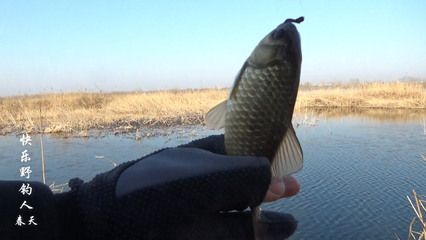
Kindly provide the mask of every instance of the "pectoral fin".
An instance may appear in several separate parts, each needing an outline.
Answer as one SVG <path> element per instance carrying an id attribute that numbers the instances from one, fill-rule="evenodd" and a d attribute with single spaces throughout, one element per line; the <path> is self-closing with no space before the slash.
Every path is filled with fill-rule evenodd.
<path id="1" fill-rule="evenodd" d="M 290 123 L 290 127 L 287 130 L 286 134 L 281 143 L 275 155 L 271 168 L 273 176 L 279 177 L 283 177 L 289 175 L 298 171 L 303 167 L 303 154 L 302 149 L 298 140 L 296 134 L 292 125 Z"/>
<path id="2" fill-rule="evenodd" d="M 225 124 L 225 119 L 227 107 L 227 100 L 225 100 L 217 105 L 211 109 L 209 111 L 206 115 L 205 119 L 207 128 L 212 129 L 219 129 L 224 128 Z"/>

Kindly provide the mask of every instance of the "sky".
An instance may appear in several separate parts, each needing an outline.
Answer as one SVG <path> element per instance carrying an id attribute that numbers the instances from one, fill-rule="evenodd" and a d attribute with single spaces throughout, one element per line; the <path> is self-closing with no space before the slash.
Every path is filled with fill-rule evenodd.
<path id="1" fill-rule="evenodd" d="M 356 1 L 340 0 L 257 0 L 173 1 L 157 0 L 153 1 L 61 0 L 1 0 L 0 5 L 0 96 L 4 96 L 52 92 L 89 91 L 103 92 L 184 88 L 231 87 L 236 74 L 257 43 L 268 33 L 287 18 L 305 17 L 305 21 L 297 26 L 301 36 L 303 56 L 301 82 L 318 83 L 322 82 L 359 80 L 364 81 L 378 80 L 382 81 L 397 80 L 405 77 L 426 78 L 426 0 L 360 0 Z"/>

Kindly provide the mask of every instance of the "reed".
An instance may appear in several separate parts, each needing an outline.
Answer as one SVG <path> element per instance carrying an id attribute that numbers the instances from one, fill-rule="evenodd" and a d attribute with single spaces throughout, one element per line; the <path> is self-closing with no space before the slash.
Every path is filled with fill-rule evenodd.
<path id="1" fill-rule="evenodd" d="M 142 92 L 108 93 L 54 93 L 38 95 L 7 97 L 0 98 L 0 134 L 23 131 L 34 132 L 40 130 L 44 133 L 86 133 L 90 129 L 110 130 L 119 129 L 134 130 L 146 126 L 166 126 L 196 124 L 203 124 L 205 113 L 212 107 L 227 97 L 228 89 L 205 89 L 191 90 L 177 90 Z M 426 109 L 426 84 L 422 82 L 374 82 L 369 83 L 322 85 L 301 85 L 296 105 L 296 112 L 308 108 L 343 108 L 360 109 L 375 108 Z M 43 126 L 35 126 L 35 123 L 40 122 L 39 106 L 43 106 Z"/>
<path id="2" fill-rule="evenodd" d="M 39 111 L 39 118 L 40 126 L 39 130 L 40 148 L 41 159 L 42 167 L 42 179 L 44 184 L 46 184 L 46 176 L 45 165 L 44 150 L 43 139 L 42 122 L 42 107 L 40 102 Z"/>
<path id="3" fill-rule="evenodd" d="M 194 124 L 199 124 L 203 122 L 204 116 L 208 109 L 221 100 L 226 99 L 227 89 L 209 89 L 207 90 L 194 90 L 143 92 L 115 93 L 68 93 L 13 97 L 0 99 L 0 132 L 6 133 L 18 131 L 35 132 L 38 127 L 34 125 L 34 121 L 40 118 L 38 111 L 40 102 L 43 107 L 43 124 L 42 128 L 44 133 L 58 133 L 79 132 L 89 129 L 109 129 L 122 128 L 135 129 L 141 126 L 164 126 Z"/>
<path id="4" fill-rule="evenodd" d="M 313 87 L 307 87 L 302 85 L 299 93 L 297 105 L 298 108 L 311 107 L 323 107 L 334 108 L 338 107 L 353 108 L 426 108 L 426 90 L 424 82 L 397 82 L 370 82 L 368 83 L 328 85 Z"/>
<path id="5" fill-rule="evenodd" d="M 413 211 L 414 211 L 415 215 L 410 223 L 409 227 L 408 238 L 406 239 L 413 240 L 426 240 L 426 206 L 425 208 L 426 203 L 425 196 L 418 195 L 413 189 L 413 201 L 408 195 L 407 198 L 408 200 Z"/>

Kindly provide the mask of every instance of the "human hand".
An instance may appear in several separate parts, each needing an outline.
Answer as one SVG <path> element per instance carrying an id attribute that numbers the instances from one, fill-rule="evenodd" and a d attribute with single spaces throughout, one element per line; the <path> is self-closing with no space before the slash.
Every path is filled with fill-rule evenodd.
<path id="1" fill-rule="evenodd" d="M 226 156 L 223 149 L 223 136 L 212 136 L 175 148 L 163 149 L 137 160 L 124 163 L 108 172 L 98 175 L 87 184 L 78 179 L 69 180 L 71 191 L 61 194 L 53 195 L 45 189 L 36 191 L 29 199 L 37 207 L 39 219 L 45 219 L 41 224 L 29 236 L 44 236 L 36 239 L 254 239 L 251 211 L 228 211 L 258 206 L 263 200 L 268 188 L 273 192 L 280 192 L 269 187 L 271 178 L 270 165 L 266 158 L 252 157 Z M 292 215 L 262 211 L 261 220 L 273 236 L 282 239 L 291 235 L 295 231 L 297 224 Z M 289 195 L 286 189 L 278 198 Z M 50 231 L 45 229 L 55 229 L 55 235 Z M 16 192 L 16 186 L 9 188 Z"/>
<path id="2" fill-rule="evenodd" d="M 296 195 L 300 190 L 300 186 L 297 180 L 292 176 L 282 178 L 272 177 L 268 190 L 264 198 L 263 202 L 271 202 L 279 199 L 284 198 L 290 197 Z M 194 141 L 190 143 L 180 146 L 183 147 L 192 147 L 204 149 L 218 154 L 225 154 L 224 139 L 224 135 L 217 135 L 215 136 L 210 136 L 206 138 Z"/>

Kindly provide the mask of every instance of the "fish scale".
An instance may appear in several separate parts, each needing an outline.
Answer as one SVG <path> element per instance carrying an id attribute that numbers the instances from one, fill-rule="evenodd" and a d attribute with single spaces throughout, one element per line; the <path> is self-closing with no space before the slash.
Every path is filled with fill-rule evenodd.
<path id="1" fill-rule="evenodd" d="M 292 112 L 294 104 L 294 97 L 290 94 L 292 85 L 282 79 L 291 79 L 291 69 L 288 68 L 288 64 L 281 63 L 259 69 L 248 66 L 245 70 L 242 76 L 237 90 L 234 95 L 230 96 L 228 114 L 226 115 L 225 134 L 225 144 L 227 154 L 234 155 L 244 155 L 265 156 L 272 160 L 286 130 L 291 121 Z"/>

